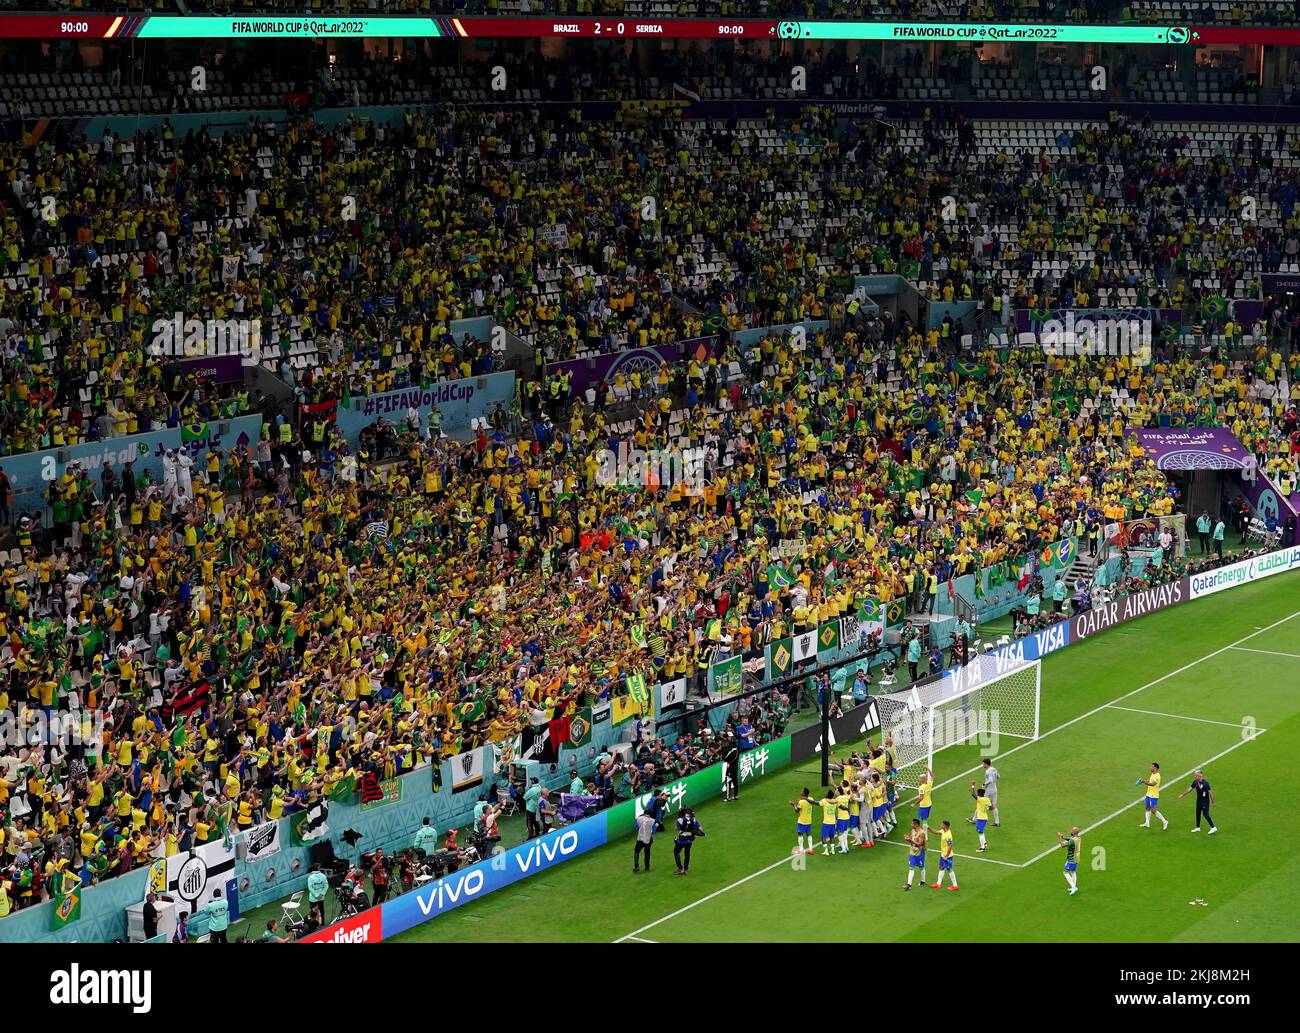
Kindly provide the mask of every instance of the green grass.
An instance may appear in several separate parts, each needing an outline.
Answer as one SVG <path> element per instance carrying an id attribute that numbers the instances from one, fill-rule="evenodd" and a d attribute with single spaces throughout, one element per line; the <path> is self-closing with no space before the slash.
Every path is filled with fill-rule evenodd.
<path id="1" fill-rule="evenodd" d="M 1004 739 L 1000 755 L 1002 828 L 989 828 L 990 852 L 976 856 L 968 784 L 980 754 L 966 746 L 936 756 L 938 787 L 931 824 L 948 817 L 955 827 L 959 891 L 903 890 L 907 850 L 896 844 L 793 864 L 793 813 L 786 804 L 804 785 L 817 789 L 819 772 L 811 761 L 753 784 L 736 804 L 711 803 L 698 809 L 707 837 L 697 844 L 689 877 L 674 876 L 669 835 L 658 836 L 652 873 L 631 874 L 632 842 L 621 840 L 394 937 L 395 941 L 760 941 L 895 940 L 908 941 L 1293 941 L 1300 937 L 1300 865 L 1290 840 L 1300 798 L 1292 772 L 1300 742 L 1300 578 L 1284 575 L 1122 625 L 1043 661 L 1041 728 L 1048 734 L 1029 744 Z M 1218 835 L 1191 835 L 1193 797 L 1175 801 L 1195 767 L 1203 766 L 1216 792 Z M 1142 811 L 1134 780 L 1158 760 L 1167 783 L 1161 805 L 1171 828 L 1141 829 Z M 1085 830 L 1078 896 L 1067 897 L 1055 835 L 1075 823 Z M 933 880 L 937 860 L 931 850 L 927 873 Z M 899 823 L 908 824 L 913 812 L 905 806 Z M 1265 730 L 1251 737 L 1243 725 Z"/>

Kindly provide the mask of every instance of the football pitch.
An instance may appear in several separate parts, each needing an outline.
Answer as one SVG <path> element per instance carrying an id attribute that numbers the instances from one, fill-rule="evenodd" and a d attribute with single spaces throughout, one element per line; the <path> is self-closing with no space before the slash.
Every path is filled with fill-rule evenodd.
<path id="1" fill-rule="evenodd" d="M 748 784 L 737 803 L 710 802 L 697 812 L 707 836 L 696 844 L 689 876 L 675 876 L 669 831 L 656 836 L 652 872 L 632 874 L 632 839 L 621 840 L 394 937 L 400 941 L 800 942 L 805 941 L 1294 941 L 1300 938 L 1300 860 L 1293 827 L 1300 808 L 1294 761 L 1300 750 L 1300 577 L 1286 574 L 1123 624 L 1043 660 L 1040 738 L 1034 742 L 1004 738 L 992 755 L 999 770 L 1002 826 L 987 829 L 989 852 L 977 855 L 969 787 L 982 753 L 972 745 L 937 753 L 932 826 L 947 818 L 955 831 L 957 892 L 919 887 L 905 893 L 907 851 L 900 838 L 915 812 L 911 803 L 899 809 L 899 827 L 872 849 L 851 848 L 846 855 L 795 857 L 794 800 L 805 785 L 818 795 L 820 768 L 812 760 Z M 1199 766 L 1214 788 L 1217 835 L 1193 834 L 1194 798 L 1176 799 Z M 1171 826 L 1143 828 L 1140 778 L 1157 761 L 1165 778 L 1160 807 Z M 1056 832 L 1083 829 L 1078 895 L 1067 896 Z M 926 858 L 928 882 L 937 876 L 936 836 Z"/>

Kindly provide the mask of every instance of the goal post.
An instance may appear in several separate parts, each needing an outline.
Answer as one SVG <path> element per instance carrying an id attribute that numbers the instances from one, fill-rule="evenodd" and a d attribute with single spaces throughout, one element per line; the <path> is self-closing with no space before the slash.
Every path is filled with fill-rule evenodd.
<path id="1" fill-rule="evenodd" d="M 1029 740 L 1039 738 L 1041 689 L 1041 660 L 1012 662 L 988 653 L 934 681 L 915 685 L 902 691 L 876 697 L 882 736 L 892 738 L 896 783 L 914 789 L 921 784 L 926 767 L 934 768 L 934 755 L 945 748 L 977 740 L 995 751 L 998 736 Z"/>

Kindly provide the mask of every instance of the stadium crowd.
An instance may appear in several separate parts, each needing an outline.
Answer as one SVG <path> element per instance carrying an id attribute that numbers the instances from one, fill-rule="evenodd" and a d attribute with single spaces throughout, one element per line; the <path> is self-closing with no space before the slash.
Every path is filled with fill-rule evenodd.
<path id="1" fill-rule="evenodd" d="M 451 335 L 456 318 L 491 313 L 533 348 L 536 362 L 696 337 L 709 328 L 736 329 L 843 315 L 851 273 L 896 273 L 920 282 L 933 302 L 972 300 L 1008 323 L 1015 308 L 1104 307 L 1130 287 L 1141 305 L 1179 308 L 1232 345 L 1289 336 L 1292 324 L 1271 308 L 1250 328 L 1234 322 L 1222 299 L 1253 289 L 1259 273 L 1294 263 L 1300 251 L 1296 166 L 1275 164 L 1273 154 L 1300 154 L 1300 136 L 1247 136 L 1203 161 L 1191 156 L 1188 134 L 1116 116 L 1107 125 L 1060 132 L 1055 155 L 1007 149 L 978 154 L 974 124 L 938 109 L 902 132 L 880 123 L 842 126 L 826 108 L 750 126 L 715 123 L 582 124 L 560 115 L 490 113 L 445 107 L 412 114 L 397 128 L 354 120 L 330 130 L 305 121 L 217 136 L 150 131 L 131 139 L 20 141 L 0 146 L 0 164 L 16 196 L 0 210 L 7 240 L 0 257 L 0 322 L 6 390 L 0 417 L 0 453 L 19 452 L 99 436 L 241 412 L 256 404 L 238 391 L 186 393 L 186 380 L 154 354 L 156 320 L 182 315 L 258 322 L 264 361 L 310 402 L 491 371 L 505 360 L 488 342 Z M 1252 189 L 1275 218 L 1247 225 L 1225 218 Z M 951 220 L 941 215 L 946 195 L 961 202 Z M 42 218 L 47 195 L 57 202 L 54 222 Z M 296 357 L 303 341 L 311 345 L 311 361 Z"/>
<path id="2" fill-rule="evenodd" d="M 396 420 L 373 431 L 395 461 L 380 463 L 325 424 L 309 451 L 288 427 L 245 449 L 175 461 L 159 484 L 130 470 L 96 484 L 74 466 L 50 486 L 52 525 L 18 525 L 22 562 L 0 569 L 0 711 L 24 704 L 43 716 L 102 711 L 104 725 L 69 747 L 27 746 L 0 788 L 6 820 L 3 853 L 21 907 L 75 873 L 89 881 L 307 807 L 368 773 L 387 778 L 622 694 L 630 672 L 699 681 L 709 662 L 857 610 L 866 600 L 930 605 L 950 577 L 1019 562 L 1046 544 L 1108 521 L 1172 513 L 1176 491 L 1125 432 L 1144 425 L 1228 425 L 1282 484 L 1295 485 L 1300 356 L 1269 309 L 1248 332 L 1187 281 L 1215 277 L 1224 296 L 1297 254 L 1296 169 L 1270 166 L 1264 141 L 1245 139 L 1205 163 L 1186 157 L 1186 134 L 1122 119 L 1062 135 L 1059 154 L 977 154 L 973 125 L 935 112 L 907 135 L 880 123 L 855 128 L 815 110 L 753 128 L 715 124 L 619 125 L 446 108 L 411 114 L 400 127 L 293 125 L 214 136 L 160 132 L 69 147 L 29 140 L 0 146 L 0 164 L 18 201 L 1 209 L 0 334 L 5 339 L 3 453 L 174 420 L 181 426 L 256 403 L 189 390 L 148 349 L 153 319 L 179 311 L 262 319 L 271 359 L 306 402 L 485 372 L 500 361 L 486 341 L 452 339 L 451 320 L 486 312 L 534 345 L 542 360 L 825 316 L 832 329 L 704 349 L 656 377 L 632 373 L 558 406 L 531 390 L 465 442 Z M 1105 307 L 1122 287 L 1152 306 L 1193 311 L 1216 331 L 1208 359 L 1179 340 L 1160 341 L 1148 367 L 1120 358 L 1051 358 L 980 334 L 966 351 L 951 319 L 931 328 L 849 307 L 851 272 L 901 273 L 935 302 L 977 301 L 984 331 L 1007 325 L 1015 308 Z M 697 481 L 617 465 L 630 452 L 702 452 Z M 1233 230 L 1219 217 L 1248 187 L 1264 193 L 1279 219 Z M 282 362 L 297 332 L 319 340 L 319 364 L 304 371 Z M 1039 272 L 1041 257 L 1070 256 L 1065 273 Z M 40 218 L 41 199 L 56 192 L 54 225 Z M 941 215 L 946 195 L 962 200 L 956 218 Z M 28 283 L 4 286 L 26 264 Z"/>

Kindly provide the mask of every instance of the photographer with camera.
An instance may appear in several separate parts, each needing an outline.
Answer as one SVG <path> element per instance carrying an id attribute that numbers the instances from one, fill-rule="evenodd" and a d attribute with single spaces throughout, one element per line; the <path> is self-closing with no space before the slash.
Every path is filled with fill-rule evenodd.
<path id="1" fill-rule="evenodd" d="M 373 892 L 373 904 L 378 905 L 383 903 L 387 898 L 390 882 L 392 860 L 385 855 L 382 849 L 377 849 L 374 855 L 371 873 L 371 881 Z"/>
<path id="2" fill-rule="evenodd" d="M 691 808 L 686 806 L 680 813 L 676 823 L 676 837 L 674 843 L 674 858 L 677 875 L 687 875 L 689 870 L 691 851 L 694 840 L 705 835 L 704 831 Z"/>

